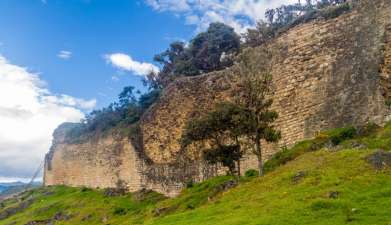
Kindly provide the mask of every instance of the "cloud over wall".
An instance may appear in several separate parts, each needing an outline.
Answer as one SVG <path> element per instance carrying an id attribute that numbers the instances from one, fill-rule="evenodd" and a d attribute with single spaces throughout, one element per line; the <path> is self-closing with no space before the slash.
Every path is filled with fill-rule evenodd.
<path id="1" fill-rule="evenodd" d="M 53 130 L 60 124 L 64 122 L 77 122 L 84 117 L 83 111 L 95 108 L 96 100 L 86 100 L 77 98 L 63 94 L 54 94 L 49 91 L 44 81 L 40 79 L 39 75 L 31 72 L 27 69 L 9 62 L 0 54 L 0 97 L 0 141 L 0 181 L 25 180 L 32 176 L 37 167 L 43 159 L 44 155 L 50 148 Z"/>
<path id="2" fill-rule="evenodd" d="M 222 22 L 231 26 L 239 33 L 244 33 L 246 29 L 255 25 L 256 21 L 264 18 L 265 11 L 271 8 L 275 8 L 285 4 L 297 3 L 297 0 L 196 0 L 198 1 L 190 0 L 145 0 L 147 4 L 157 11 L 162 12 L 169 12 L 179 16 L 184 17 L 187 24 L 193 25 L 197 25 L 197 31 L 205 30 L 211 22 Z"/>
<path id="3" fill-rule="evenodd" d="M 143 76 L 147 75 L 151 72 L 158 72 L 159 68 L 156 66 L 150 63 L 143 62 L 139 62 L 132 59 L 132 57 L 126 54 L 120 53 L 114 53 L 112 54 L 108 54 L 104 56 L 106 62 L 118 69 L 127 71 L 131 72 L 136 75 Z"/>

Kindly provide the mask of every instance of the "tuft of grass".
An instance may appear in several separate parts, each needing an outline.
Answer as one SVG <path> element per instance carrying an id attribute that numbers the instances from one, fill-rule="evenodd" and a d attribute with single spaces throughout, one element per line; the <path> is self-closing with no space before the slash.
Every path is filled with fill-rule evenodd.
<path id="1" fill-rule="evenodd" d="M 248 170 L 245 172 L 245 177 L 248 178 L 258 177 L 259 175 L 259 171 L 252 169 Z"/>

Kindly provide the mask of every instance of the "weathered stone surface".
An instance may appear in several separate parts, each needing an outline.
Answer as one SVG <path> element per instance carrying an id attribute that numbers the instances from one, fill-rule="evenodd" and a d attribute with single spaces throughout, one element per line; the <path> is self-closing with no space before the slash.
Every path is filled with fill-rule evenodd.
<path id="1" fill-rule="evenodd" d="M 140 166 L 136 152 L 133 147 L 127 139 L 116 140 L 112 135 L 94 140 L 92 139 L 87 142 L 78 144 L 68 144 L 56 141 L 54 149 L 46 158 L 45 169 L 45 185 L 51 185 L 58 184 L 76 186 L 84 186 L 98 188 L 110 187 L 115 188 L 119 180 L 126 182 L 130 191 L 135 191 L 141 188 L 141 180 L 138 170 Z"/>
<path id="2" fill-rule="evenodd" d="M 375 169 L 380 170 L 391 166 L 391 152 L 385 152 L 384 150 L 380 150 L 372 154 L 367 157 L 367 160 Z"/>
<path id="3" fill-rule="evenodd" d="M 283 146 L 289 146 L 297 141 L 312 137 L 318 131 L 350 124 L 362 124 L 371 121 L 382 125 L 390 113 L 384 102 L 391 95 L 391 18 L 391 0 L 363 0 L 360 7 L 355 8 L 353 12 L 345 14 L 330 20 L 319 20 L 300 25 L 288 31 L 269 44 L 279 49 L 272 72 L 275 89 L 273 108 L 280 114 L 276 125 L 282 132 L 282 140 L 278 144 L 266 147 L 264 157 L 265 161 Z M 111 136 L 72 145 L 62 143 L 61 138 L 55 138 L 53 148 L 47 157 L 45 169 L 45 185 L 62 184 L 76 186 L 103 187 L 114 187 L 119 180 L 126 182 L 130 191 L 145 189 L 152 189 L 170 195 L 175 195 L 189 179 L 197 181 L 225 172 L 220 168 L 206 165 L 197 158 L 196 149 L 194 154 L 185 154 L 181 151 L 179 141 L 184 126 L 187 120 L 212 107 L 217 101 L 228 98 L 232 88 L 226 70 L 201 76 L 181 79 L 174 82 L 165 90 L 160 100 L 145 114 L 141 121 L 143 153 L 151 160 L 147 162 L 138 153 L 127 138 L 117 139 Z M 255 156 L 249 155 L 241 163 L 243 172 L 250 168 L 257 168 Z"/>
<path id="4" fill-rule="evenodd" d="M 381 68 L 381 84 L 383 88 L 383 94 L 387 100 L 391 100 L 391 25 L 386 26 L 385 37 L 385 41 L 386 39 L 384 50 L 384 59 L 383 64 Z"/>

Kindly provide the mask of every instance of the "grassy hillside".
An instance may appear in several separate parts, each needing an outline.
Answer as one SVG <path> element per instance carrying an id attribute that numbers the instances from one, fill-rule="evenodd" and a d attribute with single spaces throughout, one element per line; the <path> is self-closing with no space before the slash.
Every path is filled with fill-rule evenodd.
<path id="1" fill-rule="evenodd" d="M 391 225 L 391 170 L 390 166 L 391 134 L 391 124 L 383 128 L 369 127 L 358 129 L 358 134 L 352 133 L 350 127 L 320 134 L 313 140 L 301 142 L 289 150 L 285 150 L 268 162 L 266 176 L 259 178 L 241 178 L 239 182 L 231 177 L 218 177 L 184 190 L 178 198 L 168 199 L 159 194 L 147 191 L 119 196 L 107 190 L 95 190 L 84 188 L 54 187 L 38 189 L 24 194 L 17 199 L 12 199 L 2 203 L 0 210 L 0 224 L 46 224 L 50 221 L 54 224 L 160 224 L 214 224 L 288 224 L 352 224 Z M 383 153 L 379 154 L 379 149 L 384 149 Z M 13 214 L 7 217 L 4 213 Z"/>

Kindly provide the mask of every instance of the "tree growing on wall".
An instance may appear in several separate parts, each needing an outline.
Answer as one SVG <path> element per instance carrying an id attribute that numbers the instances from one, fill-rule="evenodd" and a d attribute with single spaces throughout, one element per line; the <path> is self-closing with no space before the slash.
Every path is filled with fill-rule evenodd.
<path id="1" fill-rule="evenodd" d="M 220 163 L 228 168 L 231 175 L 236 173 L 240 176 L 240 160 L 243 154 L 243 151 L 239 139 L 240 133 L 243 129 L 241 120 L 243 113 L 242 109 L 231 103 L 226 102 L 224 103 L 220 103 L 216 105 L 215 109 L 206 113 L 201 117 L 188 121 L 185 127 L 181 140 L 183 149 L 192 144 L 197 143 L 202 150 L 202 157 L 208 162 L 212 164 Z"/>
<path id="2" fill-rule="evenodd" d="M 272 60 L 271 61 L 272 52 L 265 48 L 255 50 L 251 49 L 245 49 L 242 54 L 238 57 L 238 62 L 233 69 L 233 71 L 238 79 L 237 83 L 237 87 L 234 91 L 234 98 L 235 106 L 240 109 L 240 118 L 238 121 L 239 136 L 244 136 L 244 139 L 248 141 L 254 154 L 256 155 L 258 160 L 259 174 L 263 176 L 263 165 L 262 161 L 263 155 L 262 140 L 269 142 L 277 142 L 281 136 L 280 132 L 274 128 L 273 123 L 278 117 L 278 114 L 270 108 L 273 102 L 271 98 L 272 96 L 272 78 L 271 74 Z"/>
<path id="3" fill-rule="evenodd" d="M 278 117 L 277 113 L 271 109 L 272 103 L 272 75 L 271 77 L 272 56 L 271 52 L 265 48 L 257 49 L 245 49 L 237 59 L 237 62 L 232 69 L 233 85 L 233 102 L 225 102 L 218 104 L 214 110 L 208 112 L 198 119 L 191 120 L 186 124 L 182 139 L 182 145 L 185 147 L 195 142 L 202 142 L 204 159 L 210 162 L 215 163 L 219 162 L 228 167 L 232 174 L 235 168 L 235 162 L 238 164 L 246 148 L 251 149 L 253 153 L 257 156 L 259 168 L 259 174 L 263 176 L 263 162 L 262 164 L 263 153 L 262 140 L 268 142 L 277 142 L 281 136 L 280 132 L 274 128 L 273 123 Z"/>

